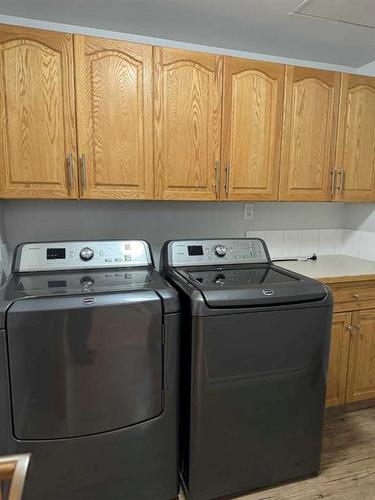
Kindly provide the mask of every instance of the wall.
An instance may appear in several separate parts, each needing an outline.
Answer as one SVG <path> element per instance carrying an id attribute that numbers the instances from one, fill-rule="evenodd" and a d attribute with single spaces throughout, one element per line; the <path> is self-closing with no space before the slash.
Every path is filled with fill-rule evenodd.
<path id="1" fill-rule="evenodd" d="M 253 52 L 202 45 L 171 40 L 106 30 L 74 25 L 10 16 L 0 14 L 0 23 L 14 25 L 58 31 L 79 34 L 122 40 L 126 40 L 131 42 L 140 43 L 185 49 L 209 53 L 247 58 L 257 60 L 275 62 L 300 66 L 311 67 L 335 71 L 339 71 L 353 73 L 357 73 L 359 69 L 354 67 L 298 59 L 257 53 Z"/>
<path id="2" fill-rule="evenodd" d="M 243 205 L 238 203 L 130 202 L 78 201 L 4 201 L 0 206 L 0 245 L 6 236 L 11 253 L 16 244 L 22 241 L 64 239 L 135 237 L 149 239 L 158 259 L 158 251 L 163 241 L 170 238 L 244 236 L 247 231 L 273 231 L 263 235 L 277 244 L 274 248 L 279 248 L 280 237 L 283 242 L 282 255 L 290 253 L 291 249 L 290 240 L 300 252 L 314 251 L 319 242 L 320 251 L 328 240 L 334 241 L 333 233 L 324 230 L 346 230 L 348 236 L 352 234 L 351 230 L 362 226 L 364 231 L 375 231 L 375 216 L 372 212 L 372 205 L 346 205 L 323 203 L 254 203 L 254 220 L 243 221 Z M 356 69 L 332 65 L 218 48 L 93 29 L 0 15 L 0 22 L 40 28 L 93 35 L 202 51 L 341 71 L 362 72 L 362 68 Z M 0 271 L 7 268 L 6 252 L 3 247 Z M 363 67 L 363 73 L 375 74 L 375 66 L 371 64 Z M 309 229 L 320 229 L 320 233 L 305 231 Z M 345 233 L 336 233 L 338 241 Z M 286 236 L 280 229 L 290 231 Z M 305 241 L 311 242 L 307 247 Z"/>
<path id="3" fill-rule="evenodd" d="M 9 201 L 4 202 L 4 213 L 5 231 L 11 252 L 17 243 L 24 241 L 34 241 L 66 239 L 125 238 L 144 238 L 150 242 L 155 253 L 155 260 L 158 261 L 159 249 L 163 242 L 169 239 L 203 237 L 244 237 L 247 230 L 295 230 L 318 229 L 338 229 L 343 227 L 343 204 L 321 203 L 254 203 L 254 217 L 250 220 L 243 220 L 243 203 L 207 202 L 167 202 L 57 201 Z"/>
<path id="4" fill-rule="evenodd" d="M 375 203 L 364 203 L 362 204 L 346 204 L 344 208 L 344 214 L 343 212 L 344 222 L 344 226 L 346 229 L 359 230 L 370 232 L 375 232 Z"/>

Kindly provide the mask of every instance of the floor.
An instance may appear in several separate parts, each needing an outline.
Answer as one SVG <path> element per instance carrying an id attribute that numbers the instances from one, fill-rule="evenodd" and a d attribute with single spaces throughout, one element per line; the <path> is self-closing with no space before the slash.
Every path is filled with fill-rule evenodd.
<path id="1" fill-rule="evenodd" d="M 339 500 L 375 500 L 375 407 L 367 409 L 343 414 L 330 415 L 326 417 L 321 466 L 321 472 L 319 476 L 242 496 L 235 500 L 315 500 L 320 499 Z"/>

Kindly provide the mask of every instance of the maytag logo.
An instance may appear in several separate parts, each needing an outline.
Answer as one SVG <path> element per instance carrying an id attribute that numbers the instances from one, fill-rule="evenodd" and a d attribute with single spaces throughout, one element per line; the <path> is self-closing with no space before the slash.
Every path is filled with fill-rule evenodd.
<path id="1" fill-rule="evenodd" d="M 263 289 L 263 294 L 266 296 L 270 296 L 274 295 L 275 291 L 272 289 Z"/>
<path id="2" fill-rule="evenodd" d="M 86 304 L 91 304 L 95 303 L 95 299 L 92 297 L 87 297 L 83 298 L 83 303 Z"/>

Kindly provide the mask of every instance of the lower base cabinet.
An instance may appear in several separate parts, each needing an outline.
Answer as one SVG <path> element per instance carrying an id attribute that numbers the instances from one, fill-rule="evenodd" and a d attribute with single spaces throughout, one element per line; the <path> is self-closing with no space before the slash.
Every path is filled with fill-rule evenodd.
<path id="1" fill-rule="evenodd" d="M 333 316 L 331 346 L 327 385 L 326 407 L 330 407 L 350 403 L 375 399 L 375 308 L 345 312 L 336 312 Z"/>
<path id="2" fill-rule="evenodd" d="M 327 407 L 340 405 L 345 403 L 346 395 L 346 390 L 348 363 L 351 322 L 351 313 L 337 313 L 333 315 L 329 366 L 327 383 L 326 404 Z"/>

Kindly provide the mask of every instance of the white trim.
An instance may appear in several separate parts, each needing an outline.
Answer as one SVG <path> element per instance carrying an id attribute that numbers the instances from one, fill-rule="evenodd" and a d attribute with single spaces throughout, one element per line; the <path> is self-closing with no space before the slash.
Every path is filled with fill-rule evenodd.
<path id="1" fill-rule="evenodd" d="M 106 30 L 60 23 L 4 15 L 0 15 L 0 23 L 27 27 L 44 29 L 69 33 L 74 33 L 93 36 L 123 40 L 139 43 L 143 43 L 168 47 L 179 48 L 203 52 L 240 57 L 249 59 L 289 64 L 299 66 L 316 68 L 351 73 L 357 73 L 358 69 L 354 67 L 290 58 L 250 52 L 238 50 L 221 48 L 164 39 L 111 31 Z"/>

